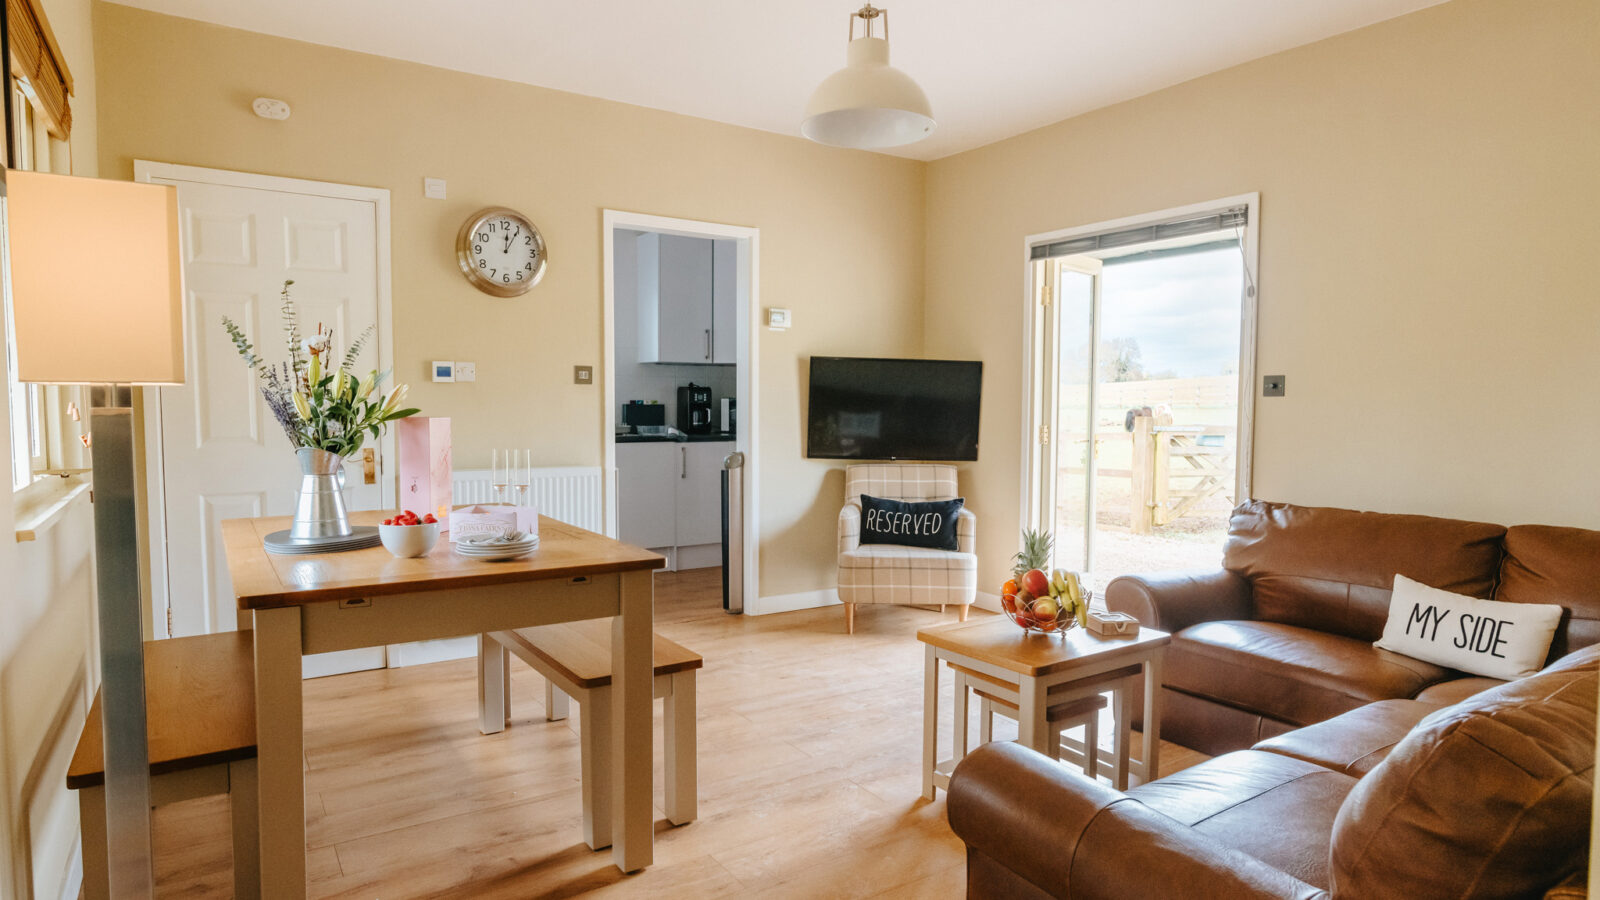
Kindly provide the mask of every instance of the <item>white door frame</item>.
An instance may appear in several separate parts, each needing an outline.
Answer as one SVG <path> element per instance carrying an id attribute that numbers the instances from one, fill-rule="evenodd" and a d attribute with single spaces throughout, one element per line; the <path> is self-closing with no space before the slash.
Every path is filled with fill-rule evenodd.
<path id="1" fill-rule="evenodd" d="M 1023 302 L 1024 345 L 1027 349 L 1023 356 L 1023 410 L 1033 409 L 1034 337 L 1036 290 L 1031 252 L 1035 246 L 1094 234 L 1216 212 L 1243 205 L 1247 207 L 1247 220 L 1240 239 L 1246 273 L 1241 312 L 1239 409 L 1237 414 L 1236 501 L 1252 498 L 1252 471 L 1253 463 L 1257 314 L 1260 292 L 1259 262 L 1260 193 L 1253 192 L 1204 202 L 1027 236 L 1023 243 L 1022 261 L 1025 271 Z M 1041 450 L 1031 417 L 1025 417 L 1021 425 L 1022 468 L 1020 528 L 1031 528 L 1029 492 L 1034 489 L 1033 477 L 1040 463 Z"/>
<path id="2" fill-rule="evenodd" d="M 390 193 L 387 189 L 322 182 L 135 159 L 134 181 L 146 183 L 186 182 L 371 202 L 374 206 L 377 290 L 377 349 L 380 371 L 394 371 L 391 272 Z M 144 434 L 144 462 L 148 503 L 147 517 L 150 551 L 152 593 L 150 605 L 153 633 L 158 638 L 169 637 L 165 614 L 169 601 L 161 406 L 158 388 L 143 388 Z M 395 435 L 391 428 L 381 437 L 380 484 L 383 508 L 394 506 L 399 470 L 391 462 L 396 459 Z M 190 332 L 186 337 L 188 359 L 196 358 L 192 345 L 198 336 Z"/>
<path id="3" fill-rule="evenodd" d="M 736 240 L 737 250 L 736 346 L 738 421 L 735 449 L 744 454 L 744 492 L 746 500 L 743 548 L 744 594 L 747 611 L 759 596 L 759 504 L 758 405 L 756 391 L 758 363 L 759 255 L 760 228 L 604 209 L 603 214 L 603 276 L 604 294 L 601 393 L 603 407 L 601 439 L 603 464 L 604 525 L 606 534 L 616 538 L 618 526 L 615 426 L 617 411 L 615 400 L 615 343 L 614 232 L 619 228 L 704 238 Z"/>

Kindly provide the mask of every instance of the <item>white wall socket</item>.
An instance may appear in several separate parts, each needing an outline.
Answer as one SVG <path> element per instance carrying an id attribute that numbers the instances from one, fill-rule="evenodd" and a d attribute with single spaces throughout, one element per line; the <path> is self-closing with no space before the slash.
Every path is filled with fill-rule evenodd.
<path id="1" fill-rule="evenodd" d="M 454 369 L 454 380 L 457 382 L 475 382 L 475 362 L 468 362 L 456 361 Z"/>
<path id="2" fill-rule="evenodd" d="M 443 200 L 447 198 L 447 193 L 446 180 L 438 178 L 424 178 L 424 193 L 426 198 Z"/>

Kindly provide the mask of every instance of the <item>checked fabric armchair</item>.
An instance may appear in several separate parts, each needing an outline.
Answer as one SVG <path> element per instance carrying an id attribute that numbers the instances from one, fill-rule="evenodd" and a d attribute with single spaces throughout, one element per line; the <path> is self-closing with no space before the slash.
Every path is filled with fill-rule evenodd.
<path id="1" fill-rule="evenodd" d="M 964 507 L 957 518 L 958 551 L 950 551 L 880 544 L 860 545 L 861 495 L 905 501 L 949 500 L 958 497 L 956 467 L 947 465 L 878 464 L 849 466 L 846 471 L 845 502 L 838 519 L 838 596 L 845 607 L 847 632 L 853 634 L 856 604 L 938 605 L 943 610 L 946 605 L 955 604 L 964 622 L 977 590 L 977 559 L 975 551 L 976 516 Z"/>

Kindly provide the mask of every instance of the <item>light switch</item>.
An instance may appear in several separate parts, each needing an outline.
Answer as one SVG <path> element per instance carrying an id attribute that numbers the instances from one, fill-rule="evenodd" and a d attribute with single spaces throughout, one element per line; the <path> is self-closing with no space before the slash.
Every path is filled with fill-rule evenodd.
<path id="1" fill-rule="evenodd" d="M 767 308 L 767 328 L 775 330 L 785 330 L 791 326 L 791 313 L 789 309 L 783 308 Z"/>
<path id="2" fill-rule="evenodd" d="M 467 362 L 457 361 L 454 365 L 454 381 L 459 382 L 475 382 L 475 362 Z"/>
<path id="3" fill-rule="evenodd" d="M 1286 384 L 1286 376 L 1279 375 L 1264 376 L 1263 383 L 1263 397 L 1280 397 L 1285 396 Z"/>
<path id="4" fill-rule="evenodd" d="M 593 370 L 592 366 L 580 365 L 574 367 L 574 383 L 580 385 L 589 385 L 593 383 Z"/>
<path id="5" fill-rule="evenodd" d="M 426 198 L 443 200 L 447 198 L 446 180 L 438 178 L 424 178 L 424 193 Z"/>

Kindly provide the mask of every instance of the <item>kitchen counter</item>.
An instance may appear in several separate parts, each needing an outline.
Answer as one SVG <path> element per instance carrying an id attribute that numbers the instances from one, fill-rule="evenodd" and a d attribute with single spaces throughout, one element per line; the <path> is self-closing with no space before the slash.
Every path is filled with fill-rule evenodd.
<path id="1" fill-rule="evenodd" d="M 671 435 L 655 435 L 621 434 L 615 436 L 615 443 L 628 443 L 672 442 L 681 443 L 727 442 L 736 442 L 736 433 L 717 432 L 709 434 Z"/>

